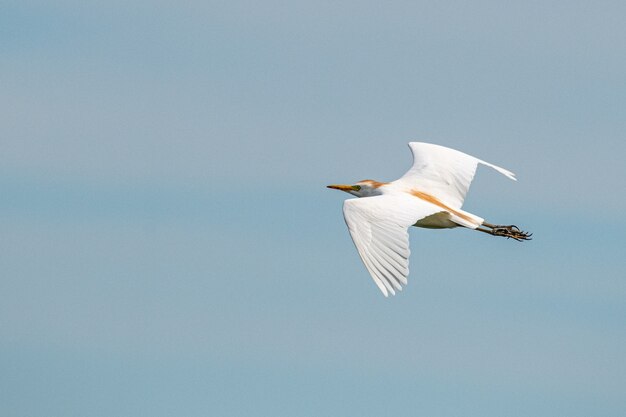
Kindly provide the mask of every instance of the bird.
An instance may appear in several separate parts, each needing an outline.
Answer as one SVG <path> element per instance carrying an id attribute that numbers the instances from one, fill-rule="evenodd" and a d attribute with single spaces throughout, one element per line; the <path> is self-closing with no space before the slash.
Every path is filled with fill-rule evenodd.
<path id="1" fill-rule="evenodd" d="M 343 206 L 344 220 L 361 259 L 373 280 L 384 296 L 394 295 L 408 284 L 410 250 L 408 230 L 411 226 L 433 229 L 444 229 L 462 227 L 501 237 L 511 238 L 517 241 L 531 240 L 532 234 L 523 231 L 514 225 L 499 225 L 488 223 L 484 219 L 461 208 L 479 164 L 489 167 L 517 182 L 515 175 L 510 171 L 457 150 L 435 144 L 411 141 L 408 145 L 413 155 L 413 165 L 401 178 L 391 182 L 381 182 L 369 179 L 359 181 L 352 185 L 338 184 L 328 185 L 327 188 L 341 190 L 359 198 L 345 200 Z"/>

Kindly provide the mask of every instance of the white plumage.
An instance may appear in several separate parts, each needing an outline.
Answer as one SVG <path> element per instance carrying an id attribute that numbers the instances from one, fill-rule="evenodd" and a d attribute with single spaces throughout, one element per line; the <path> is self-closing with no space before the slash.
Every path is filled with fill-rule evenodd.
<path id="1" fill-rule="evenodd" d="M 410 186 L 423 189 L 455 208 L 460 208 L 462 205 L 479 163 L 492 168 L 511 179 L 516 181 L 515 174 L 507 170 L 456 150 L 438 145 L 418 142 L 410 142 L 409 146 L 413 154 L 413 166 L 398 181 Z"/>
<path id="2" fill-rule="evenodd" d="M 362 198 L 345 200 L 343 209 L 344 217 L 353 241 L 362 260 L 376 284 L 385 296 L 400 291 L 407 282 L 409 271 L 409 244 L 408 227 L 413 226 L 431 228 L 451 228 L 461 226 L 501 236 L 511 237 L 517 240 L 527 240 L 531 236 L 512 226 L 496 226 L 485 223 L 482 218 L 460 209 L 479 164 L 487 165 L 515 181 L 514 173 L 456 150 L 428 143 L 412 142 L 409 146 L 413 154 L 414 162 L 409 171 L 396 181 L 384 183 L 366 179 L 353 185 L 331 185 L 327 187 L 341 190 Z"/>

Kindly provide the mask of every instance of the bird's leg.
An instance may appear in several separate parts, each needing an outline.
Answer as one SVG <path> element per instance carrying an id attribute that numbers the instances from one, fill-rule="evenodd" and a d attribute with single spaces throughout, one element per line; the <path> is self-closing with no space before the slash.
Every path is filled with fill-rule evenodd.
<path id="1" fill-rule="evenodd" d="M 508 238 L 512 238 L 518 241 L 531 240 L 532 233 L 528 233 L 520 230 L 517 226 L 513 225 L 503 226 L 505 225 L 495 225 L 485 222 L 481 225 L 487 228 L 477 228 L 476 230 L 496 236 L 500 236 Z"/>

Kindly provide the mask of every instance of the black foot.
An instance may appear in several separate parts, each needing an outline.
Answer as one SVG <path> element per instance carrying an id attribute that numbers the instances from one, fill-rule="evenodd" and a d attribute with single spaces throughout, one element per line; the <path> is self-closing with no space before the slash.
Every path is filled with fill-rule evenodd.
<path id="1" fill-rule="evenodd" d="M 508 238 L 512 238 L 518 241 L 531 240 L 532 233 L 529 233 L 522 231 L 515 225 L 503 226 L 498 225 L 493 227 L 491 233 L 496 236 L 500 236 Z"/>

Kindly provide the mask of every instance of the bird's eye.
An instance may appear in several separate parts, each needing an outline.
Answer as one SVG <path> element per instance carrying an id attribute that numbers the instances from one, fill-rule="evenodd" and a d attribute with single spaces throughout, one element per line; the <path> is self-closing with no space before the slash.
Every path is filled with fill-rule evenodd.
<path id="1" fill-rule="evenodd" d="M 355 191 L 359 191 L 361 190 L 361 186 L 357 185 L 353 185 L 352 188 Z"/>

